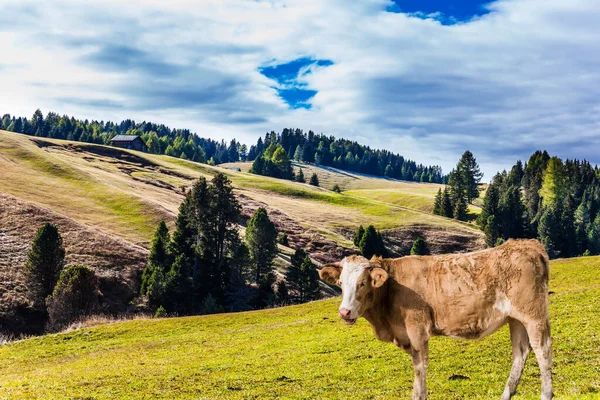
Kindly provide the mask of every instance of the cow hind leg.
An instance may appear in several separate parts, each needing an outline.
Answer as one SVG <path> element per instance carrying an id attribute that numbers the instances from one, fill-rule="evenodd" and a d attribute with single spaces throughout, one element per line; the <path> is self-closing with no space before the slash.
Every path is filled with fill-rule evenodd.
<path id="1" fill-rule="evenodd" d="M 542 387 L 541 400 L 549 400 L 553 398 L 552 383 L 552 376 L 551 372 L 552 364 L 552 352 L 551 345 L 552 341 L 550 335 L 550 328 L 548 320 L 531 322 L 527 324 L 526 327 L 531 346 L 536 356 L 539 365 L 542 383 Z"/>
<path id="2" fill-rule="evenodd" d="M 523 371 L 530 349 L 528 335 L 524 325 L 519 321 L 513 318 L 509 319 L 510 334 L 512 346 L 512 356 L 513 362 L 509 377 L 504 391 L 502 396 L 502 400 L 509 400 L 515 393 Z"/>

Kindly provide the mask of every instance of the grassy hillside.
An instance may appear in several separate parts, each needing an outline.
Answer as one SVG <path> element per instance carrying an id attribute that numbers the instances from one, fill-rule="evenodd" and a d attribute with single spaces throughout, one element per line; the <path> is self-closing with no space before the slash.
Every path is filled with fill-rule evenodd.
<path id="1" fill-rule="evenodd" d="M 409 357 L 392 345 L 377 342 L 364 319 L 352 327 L 345 326 L 336 316 L 339 298 L 299 306 L 236 314 L 170 319 L 139 320 L 106 325 L 21 341 L 0 347 L 0 398 L 20 399 L 25 398 L 130 398 L 254 398 L 409 398 L 413 376 Z M 600 257 L 552 261 L 551 266 L 551 320 L 555 366 L 554 370 L 555 392 L 559 398 L 598 399 L 600 393 Z M 499 398 L 510 370 L 511 354 L 508 328 L 504 329 L 481 341 L 469 342 L 443 338 L 432 338 L 428 383 L 430 399 Z M 539 372 L 533 353 L 529 359 L 516 399 L 539 399 Z M 460 374 L 467 379 L 449 379 Z"/>
<path id="2" fill-rule="evenodd" d="M 172 222 L 182 199 L 182 187 L 188 187 L 200 176 L 210 177 L 222 171 L 232 179 L 236 192 L 253 202 L 263 204 L 280 211 L 307 231 L 317 233 L 342 245 L 351 246 L 346 231 L 355 229 L 359 224 L 373 224 L 380 229 L 392 229 L 416 225 L 469 232 L 477 238 L 481 233 L 472 225 L 433 215 L 429 212 L 438 185 L 407 183 L 347 174 L 341 171 L 319 169 L 325 181 L 332 183 L 338 179 L 344 186 L 353 190 L 339 195 L 326 188 L 316 188 L 309 185 L 263 177 L 168 157 L 131 151 L 123 151 L 110 147 L 73 142 L 36 138 L 0 130 L 0 191 L 34 203 L 111 234 L 115 234 L 137 244 L 147 245 L 155 227 L 162 218 Z M 352 179 L 351 183 L 343 183 L 345 179 Z"/>

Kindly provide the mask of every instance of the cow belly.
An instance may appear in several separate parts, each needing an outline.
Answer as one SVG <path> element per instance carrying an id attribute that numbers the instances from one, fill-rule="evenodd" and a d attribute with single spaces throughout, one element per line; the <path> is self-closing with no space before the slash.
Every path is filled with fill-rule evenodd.
<path id="1" fill-rule="evenodd" d="M 434 314 L 436 319 L 435 323 L 437 334 L 462 339 L 479 339 L 489 335 L 505 324 L 510 311 L 510 305 L 507 300 L 502 299 L 493 303 L 481 301 L 473 301 L 466 303 L 458 304 L 454 307 L 446 307 L 441 311 Z"/>

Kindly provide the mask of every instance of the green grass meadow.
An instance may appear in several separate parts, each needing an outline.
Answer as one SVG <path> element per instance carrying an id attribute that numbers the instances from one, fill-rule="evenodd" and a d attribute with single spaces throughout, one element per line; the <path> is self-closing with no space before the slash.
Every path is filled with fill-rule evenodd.
<path id="1" fill-rule="evenodd" d="M 338 298 L 298 306 L 244 313 L 180 318 L 138 320 L 104 325 L 10 343 L 0 347 L 0 399 L 211 399 L 216 398 L 249 399 L 289 398 L 298 399 L 371 399 L 410 398 L 413 374 L 409 356 L 393 346 L 375 339 L 367 322 L 361 319 L 355 326 L 346 326 L 337 317 Z M 551 266 L 551 323 L 553 339 L 555 393 L 558 399 L 600 399 L 600 256 L 552 261 Z M 436 337 L 431 340 L 428 388 L 429 399 L 492 399 L 500 397 L 511 366 L 511 353 L 508 329 L 504 328 L 482 341 L 463 341 Z M 515 399 L 539 399 L 539 370 L 532 352 Z M 468 379 L 449 379 L 459 375 Z"/>

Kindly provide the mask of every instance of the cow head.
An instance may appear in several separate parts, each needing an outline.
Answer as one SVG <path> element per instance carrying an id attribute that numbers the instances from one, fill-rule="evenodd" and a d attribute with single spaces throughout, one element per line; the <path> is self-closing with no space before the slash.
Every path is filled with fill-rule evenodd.
<path id="1" fill-rule="evenodd" d="M 374 304 L 374 292 L 384 284 L 388 278 L 388 274 L 375 259 L 371 261 L 361 256 L 351 256 L 345 258 L 340 262 L 324 266 L 319 272 L 320 278 L 327 282 L 338 286 L 342 288 L 342 302 L 339 309 L 339 316 L 349 325 L 353 325 L 360 316 Z"/>

